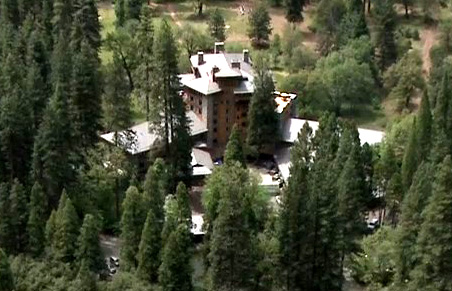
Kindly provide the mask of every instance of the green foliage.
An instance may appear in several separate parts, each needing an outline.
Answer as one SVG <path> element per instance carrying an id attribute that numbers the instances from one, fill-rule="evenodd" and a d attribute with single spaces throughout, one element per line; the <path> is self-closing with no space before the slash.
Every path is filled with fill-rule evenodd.
<path id="1" fill-rule="evenodd" d="M 161 226 L 161 222 L 157 218 L 156 214 L 151 210 L 147 213 L 147 218 L 142 232 L 141 239 L 137 256 L 138 266 L 137 270 L 137 274 L 142 280 L 147 281 L 151 283 L 156 283 L 158 279 L 158 269 L 161 262 L 160 258 L 162 246 L 162 240 L 161 235 L 162 231 Z"/>
<path id="2" fill-rule="evenodd" d="M 159 158 L 155 160 L 153 165 L 148 168 L 148 170 L 143 187 L 144 194 L 144 198 L 146 202 L 146 209 L 150 209 L 152 211 L 161 233 L 163 225 L 165 219 L 164 210 L 165 198 L 168 193 L 168 176 L 167 169 L 162 159 Z"/>
<path id="3" fill-rule="evenodd" d="M 419 257 L 419 264 L 416 266 L 411 274 L 412 278 L 410 285 L 410 290 L 450 290 L 452 287 L 452 283 L 449 279 L 451 275 L 452 258 L 451 254 L 452 232 L 452 225 L 451 221 L 452 205 L 451 185 L 452 177 L 452 165 L 450 156 L 446 156 L 444 160 L 438 167 L 433 186 L 431 199 L 422 213 L 423 222 L 420 228 L 418 240 L 418 246 L 416 256 Z"/>
<path id="4" fill-rule="evenodd" d="M 3 291 L 11 291 L 15 290 L 15 287 L 13 275 L 11 271 L 7 256 L 4 251 L 0 248 L 0 290 Z"/>
<path id="5" fill-rule="evenodd" d="M 79 234 L 79 226 L 78 217 L 74 207 L 70 198 L 67 198 L 65 202 L 63 207 L 59 209 L 56 215 L 55 227 L 55 231 L 53 237 L 52 246 L 52 250 L 53 254 L 56 259 L 66 263 L 71 263 L 75 261 L 75 257 L 77 248 L 77 238 Z M 64 191 L 60 200 L 63 200 Z"/>
<path id="6" fill-rule="evenodd" d="M 260 47 L 268 47 L 269 43 L 270 35 L 272 31 L 271 24 L 271 19 L 268 12 L 266 5 L 263 1 L 257 4 L 257 5 L 249 15 L 249 19 L 248 20 L 249 24 L 248 35 L 252 42 L 253 46 Z"/>
<path id="7" fill-rule="evenodd" d="M 199 51 L 206 51 L 210 49 L 214 41 L 210 35 L 206 33 L 202 30 L 193 25 L 188 24 L 184 24 L 178 31 L 178 37 L 182 44 L 181 44 L 187 58 L 193 55 Z"/>
<path id="8" fill-rule="evenodd" d="M 396 61 L 397 57 L 397 52 L 395 42 L 395 35 L 394 37 L 396 22 L 396 13 L 394 9 L 394 4 L 393 0 L 385 0 L 381 1 L 378 1 L 375 3 L 374 12 L 376 23 L 376 28 L 377 30 L 375 42 L 377 57 L 378 64 L 381 69 L 385 69 L 391 65 Z"/>
<path id="9" fill-rule="evenodd" d="M 228 165 L 232 165 L 238 162 L 244 167 L 246 167 L 246 162 L 244 154 L 241 136 L 241 133 L 237 127 L 237 125 L 234 125 L 234 126 L 229 137 L 229 140 L 227 144 L 224 156 L 224 163 Z"/>
<path id="10" fill-rule="evenodd" d="M 99 240 L 99 227 L 97 222 L 94 216 L 90 214 L 86 214 L 82 226 L 80 230 L 80 234 L 78 238 L 77 245 L 76 260 L 81 264 L 80 272 L 85 271 L 83 268 L 87 268 L 88 272 L 96 272 L 101 270 L 103 265 L 103 258 Z"/>
<path id="11" fill-rule="evenodd" d="M 140 12 L 145 1 L 141 0 L 124 0 L 124 15 L 125 21 L 134 20 L 134 19 L 139 20 Z"/>
<path id="12" fill-rule="evenodd" d="M 176 194 L 175 193 L 176 198 L 178 211 L 178 224 L 185 224 L 189 230 L 191 228 L 192 218 L 192 214 L 190 206 L 190 202 L 189 193 L 187 188 L 183 182 L 181 182 L 177 185 Z"/>
<path id="13" fill-rule="evenodd" d="M 225 41 L 226 37 L 225 26 L 225 22 L 224 18 L 219 9 L 215 9 L 210 18 L 209 25 L 209 31 L 212 38 L 216 41 L 222 42 Z"/>
<path id="14" fill-rule="evenodd" d="M 411 51 L 403 56 L 399 61 L 390 67 L 388 69 L 383 76 L 385 88 L 389 91 L 389 98 L 395 98 L 398 102 L 398 108 L 401 112 L 402 109 L 408 109 L 411 103 L 411 99 L 416 90 L 420 90 L 424 88 L 424 79 L 422 73 L 422 61 L 417 51 Z"/>
<path id="15" fill-rule="evenodd" d="M 362 241 L 362 251 L 360 254 L 352 256 L 352 276 L 359 282 L 365 283 L 370 286 L 373 290 L 380 290 L 390 284 L 393 278 L 395 265 L 393 252 L 394 248 L 393 236 L 395 231 L 392 229 L 387 227 L 383 227 L 374 234 L 366 237 Z"/>
<path id="16" fill-rule="evenodd" d="M 9 210 L 12 238 L 13 253 L 17 254 L 24 251 L 27 245 L 27 232 L 26 232 L 28 217 L 28 196 L 26 191 L 23 185 L 16 179 L 13 183 L 10 194 L 9 198 L 10 202 L 10 208 Z"/>
<path id="17" fill-rule="evenodd" d="M 32 255 L 36 257 L 41 255 L 44 249 L 45 243 L 45 230 L 48 208 L 47 196 L 46 196 L 42 187 L 39 183 L 35 182 L 31 190 L 30 201 L 28 208 L 29 208 L 29 216 L 27 225 L 28 241 L 28 250 Z"/>
<path id="18" fill-rule="evenodd" d="M 403 159 L 401 170 L 402 180 L 405 191 L 410 188 L 413 176 L 415 173 L 419 162 L 418 160 L 417 149 L 418 137 L 416 136 L 417 132 L 416 129 L 417 127 L 416 120 L 415 118 L 408 143 L 406 147 Z"/>
<path id="19" fill-rule="evenodd" d="M 432 116 L 429 98 L 425 90 L 422 98 L 418 115 L 417 119 L 416 134 L 418 140 L 417 145 L 417 158 L 419 163 L 427 159 L 429 155 L 431 150 L 432 138 Z"/>
<path id="20" fill-rule="evenodd" d="M 279 134 L 278 116 L 276 110 L 277 105 L 274 99 L 273 93 L 275 88 L 274 87 L 272 76 L 266 64 L 266 60 L 263 58 L 257 58 L 254 68 L 255 74 L 254 84 L 255 88 L 249 107 L 248 119 L 247 140 L 247 145 L 256 147 L 258 150 L 267 145 L 272 147 Z"/>
<path id="21" fill-rule="evenodd" d="M 176 230 L 172 232 L 167 241 L 162 254 L 162 263 L 159 270 L 159 282 L 163 291 L 189 291 L 193 290 L 191 279 L 192 269 L 190 262 L 191 254 L 190 247 L 191 249 L 191 239 L 189 227 L 184 223 L 178 225 Z"/>
<path id="22" fill-rule="evenodd" d="M 120 251 L 122 263 L 121 264 L 121 269 L 126 271 L 133 270 L 137 267 L 136 255 L 138 251 L 144 222 L 145 222 L 145 210 L 143 206 L 143 198 L 136 187 L 130 186 L 126 193 L 126 196 L 123 202 L 122 207 L 123 211 L 121 219 L 121 240 L 122 242 Z"/>
<path id="23" fill-rule="evenodd" d="M 320 42 L 320 51 L 326 54 L 332 50 L 336 43 L 336 39 L 338 38 L 341 26 L 341 23 L 347 11 L 345 1 L 341 0 L 321 0 L 318 5 L 315 12 L 315 16 L 313 26 L 316 32 L 320 34 L 321 37 Z"/>
<path id="24" fill-rule="evenodd" d="M 285 0 L 286 12 L 286 18 L 288 22 L 293 22 L 291 23 L 303 21 L 303 15 L 302 15 L 304 4 L 305 6 L 305 0 Z"/>

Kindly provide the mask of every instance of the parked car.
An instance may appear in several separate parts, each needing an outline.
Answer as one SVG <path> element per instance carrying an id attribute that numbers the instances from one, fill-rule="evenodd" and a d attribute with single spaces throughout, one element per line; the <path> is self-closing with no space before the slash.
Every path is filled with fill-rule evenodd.
<path id="1" fill-rule="evenodd" d="M 379 219 L 377 218 L 373 218 L 373 219 L 367 222 L 367 226 L 368 230 L 372 232 L 379 228 Z"/>
<path id="2" fill-rule="evenodd" d="M 119 258 L 112 256 L 110 258 L 110 265 L 113 265 L 115 267 L 119 267 Z"/>

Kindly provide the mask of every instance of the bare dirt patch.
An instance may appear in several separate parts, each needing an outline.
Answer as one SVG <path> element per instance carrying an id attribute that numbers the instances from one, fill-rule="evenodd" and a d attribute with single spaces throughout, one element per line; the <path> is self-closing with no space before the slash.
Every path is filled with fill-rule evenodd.
<path id="1" fill-rule="evenodd" d="M 423 70 L 424 76 L 428 76 L 432 65 L 430 55 L 430 51 L 433 46 L 436 42 L 438 33 L 436 27 L 430 27 L 423 30 L 422 29 L 421 36 L 421 42 L 423 46 L 422 48 Z"/>

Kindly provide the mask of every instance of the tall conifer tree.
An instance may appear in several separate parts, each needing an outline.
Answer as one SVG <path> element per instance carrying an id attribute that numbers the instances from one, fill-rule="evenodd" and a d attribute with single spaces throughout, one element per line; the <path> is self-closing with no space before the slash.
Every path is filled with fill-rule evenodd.
<path id="1" fill-rule="evenodd" d="M 227 144 L 224 156 L 224 161 L 226 165 L 233 165 L 237 162 L 238 162 L 244 167 L 246 167 L 246 162 L 243 150 L 242 140 L 241 137 L 241 133 L 238 128 L 237 125 L 234 125 L 230 134 L 228 143 Z"/>
<path id="2" fill-rule="evenodd" d="M 28 208 L 28 196 L 26 191 L 23 185 L 16 179 L 15 179 L 12 186 L 10 194 L 10 209 L 9 213 L 11 216 L 11 224 L 13 236 L 13 244 L 15 253 L 20 253 L 24 251 L 27 245 L 27 234 Z"/>
<path id="3" fill-rule="evenodd" d="M 103 262 L 103 258 L 99 240 L 99 228 L 98 223 L 93 215 L 87 214 L 84 219 L 80 232 L 77 243 L 76 259 L 81 265 L 87 267 L 89 271 L 96 272 L 102 269 Z"/>
<path id="4" fill-rule="evenodd" d="M 9 263 L 8 258 L 3 249 L 0 249 L 0 291 L 11 291 L 15 290 L 14 278 L 10 268 L 10 264 Z"/>
<path id="5" fill-rule="evenodd" d="M 396 17 L 396 13 L 394 9 L 394 4 L 393 0 L 384 0 L 375 2 L 374 13 L 376 17 L 377 26 L 377 30 L 376 45 L 378 57 L 378 61 L 380 68 L 384 69 L 388 67 L 396 61 L 397 57 L 397 50 L 395 40 L 395 27 L 396 23 L 395 19 Z"/>
<path id="6" fill-rule="evenodd" d="M 137 273 L 140 278 L 151 283 L 156 283 L 158 280 L 158 269 L 160 265 L 161 259 L 162 240 L 161 235 L 162 233 L 161 224 L 158 220 L 154 212 L 151 209 L 148 213 L 141 237 L 137 258 L 138 264 Z"/>
<path id="7" fill-rule="evenodd" d="M 32 255 L 36 257 L 41 255 L 44 249 L 45 243 L 45 230 L 48 208 L 47 196 L 46 196 L 42 187 L 37 181 L 32 188 L 30 197 L 29 210 L 29 217 L 27 225 L 28 243 L 28 250 Z"/>
<path id="8" fill-rule="evenodd" d="M 75 261 L 75 258 L 77 246 L 77 240 L 79 233 L 79 226 L 78 217 L 75 209 L 70 198 L 67 198 L 62 209 L 58 211 L 56 217 L 55 232 L 53 236 L 52 248 L 55 258 L 63 262 L 67 263 L 71 263 Z M 64 194 L 63 192 L 62 198 Z"/>

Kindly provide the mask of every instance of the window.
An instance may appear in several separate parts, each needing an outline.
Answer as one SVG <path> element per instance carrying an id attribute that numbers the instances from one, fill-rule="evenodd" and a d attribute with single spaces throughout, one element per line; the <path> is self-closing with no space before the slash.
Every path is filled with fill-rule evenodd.
<path id="1" fill-rule="evenodd" d="M 218 143 L 218 140 L 217 139 L 213 139 L 213 143 L 216 144 Z"/>
<path id="2" fill-rule="evenodd" d="M 218 128 L 214 127 L 213 132 L 216 133 L 217 133 L 217 129 Z"/>
<path id="3" fill-rule="evenodd" d="M 228 132 L 229 131 L 229 127 L 226 127 L 226 131 Z"/>
<path id="4" fill-rule="evenodd" d="M 194 106 L 192 105 L 190 105 L 190 110 L 194 110 Z"/>
<path id="5" fill-rule="evenodd" d="M 198 110 L 199 115 L 200 114 L 202 114 L 202 109 L 200 107 Z"/>
<path id="6" fill-rule="evenodd" d="M 246 122 L 242 122 L 242 126 L 245 127 L 246 127 Z"/>
<path id="7" fill-rule="evenodd" d="M 216 125 L 218 121 L 216 118 L 214 120 L 213 118 L 213 123 Z"/>
<path id="8" fill-rule="evenodd" d="M 202 99 L 200 97 L 199 101 L 199 105 L 202 105 Z"/>
<path id="9" fill-rule="evenodd" d="M 193 101 L 194 97 L 192 96 L 190 96 L 190 101 Z"/>

